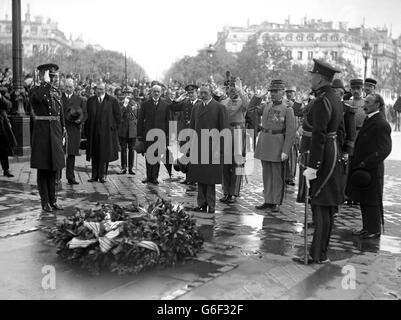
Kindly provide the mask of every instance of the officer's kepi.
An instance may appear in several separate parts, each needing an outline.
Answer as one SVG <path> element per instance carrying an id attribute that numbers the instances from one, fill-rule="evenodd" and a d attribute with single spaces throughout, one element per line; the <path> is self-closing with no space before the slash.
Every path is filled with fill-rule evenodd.
<path id="1" fill-rule="evenodd" d="M 37 69 L 41 72 L 46 72 L 44 71 L 49 70 L 49 74 L 52 75 L 56 75 L 58 74 L 59 66 L 53 63 L 48 63 L 50 64 L 44 64 L 37 67 Z"/>
<path id="2" fill-rule="evenodd" d="M 322 60 L 317 59 L 313 59 L 314 63 L 314 66 L 312 71 L 308 71 L 311 73 L 316 73 L 329 77 L 333 77 L 335 73 L 341 73 L 341 71 L 335 68 L 328 63 Z"/>

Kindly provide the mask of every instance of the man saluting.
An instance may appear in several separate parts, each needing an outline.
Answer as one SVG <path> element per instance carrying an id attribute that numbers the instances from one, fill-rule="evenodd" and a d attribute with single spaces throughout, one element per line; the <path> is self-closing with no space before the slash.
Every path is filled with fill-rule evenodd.
<path id="1" fill-rule="evenodd" d="M 62 210 L 62 207 L 56 203 L 56 176 L 57 170 L 64 168 L 65 162 L 62 142 L 64 130 L 64 118 L 59 93 L 55 86 L 58 82 L 58 66 L 54 64 L 46 64 L 38 67 L 41 83 L 39 87 L 33 88 L 30 94 L 30 102 L 35 120 L 32 139 L 31 168 L 37 168 L 37 183 L 43 211 L 48 213 L 54 210 Z"/>

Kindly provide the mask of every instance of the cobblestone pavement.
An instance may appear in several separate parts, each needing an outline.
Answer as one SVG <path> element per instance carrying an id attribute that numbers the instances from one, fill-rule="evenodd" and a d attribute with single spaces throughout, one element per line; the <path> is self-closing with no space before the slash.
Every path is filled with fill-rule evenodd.
<path id="1" fill-rule="evenodd" d="M 30 169 L 29 162 L 13 161 L 11 168 L 16 177 L 10 179 L 0 176 L 0 259 L 10 262 L 0 265 L 0 297 L 6 298 L 11 297 L 26 299 L 37 297 L 48 299 L 72 298 L 141 299 L 368 299 L 401 299 L 401 293 L 401 178 L 401 159 L 395 150 L 386 163 L 384 202 L 385 212 L 385 233 L 380 240 L 361 241 L 351 235 L 351 230 L 361 228 L 360 212 L 357 207 L 342 207 L 336 218 L 329 254 L 332 263 L 328 265 L 300 266 L 292 262 L 291 256 L 303 254 L 303 206 L 295 203 L 296 187 L 289 187 L 280 213 L 257 211 L 254 206 L 263 202 L 262 192 L 261 167 L 259 161 L 248 159 L 247 168 L 254 166 L 254 170 L 249 175 L 237 203 L 229 205 L 217 203 L 216 215 L 193 213 L 202 234 L 206 241 L 204 249 L 197 258 L 175 268 L 150 271 L 137 276 L 120 277 L 113 275 L 102 276 L 95 280 L 81 271 L 67 266 L 57 258 L 54 247 L 45 240 L 45 230 L 55 222 L 40 220 L 40 205 L 36 185 L 36 170 Z M 165 168 L 161 167 L 160 186 L 142 185 L 145 170 L 143 158 L 139 155 L 136 176 L 115 174 L 120 170 L 119 162 L 110 163 L 108 183 L 89 183 L 90 167 L 83 154 L 77 158 L 76 175 L 80 185 L 68 186 L 63 176 L 62 186 L 58 192 L 59 201 L 66 209 L 57 219 L 72 213 L 75 207 L 85 206 L 98 202 L 128 203 L 138 198 L 139 203 L 144 204 L 158 197 L 168 198 L 189 207 L 195 205 L 197 189 L 178 183 L 184 177 L 175 171 L 173 178 L 169 180 Z M 57 266 L 59 284 L 55 292 L 44 292 L 41 288 L 41 267 L 48 264 Z M 393 136 L 393 146 L 401 145 L 401 134 Z M 217 188 L 217 198 L 222 197 L 221 188 Z M 354 289 L 352 279 L 357 281 Z M 346 282 L 348 275 L 352 282 Z M 314 230 L 309 230 L 310 237 Z"/>

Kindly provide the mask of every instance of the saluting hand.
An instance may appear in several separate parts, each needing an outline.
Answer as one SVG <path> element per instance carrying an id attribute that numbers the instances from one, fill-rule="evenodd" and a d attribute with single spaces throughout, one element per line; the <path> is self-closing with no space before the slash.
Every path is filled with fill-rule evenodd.
<path id="1" fill-rule="evenodd" d="M 50 79 L 49 70 L 46 70 L 44 74 L 44 82 L 49 83 L 50 83 L 51 80 Z"/>

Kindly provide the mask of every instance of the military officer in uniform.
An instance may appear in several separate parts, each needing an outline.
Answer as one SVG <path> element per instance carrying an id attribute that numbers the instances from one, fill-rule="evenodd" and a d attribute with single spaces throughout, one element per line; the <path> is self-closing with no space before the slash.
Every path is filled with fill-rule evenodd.
<path id="1" fill-rule="evenodd" d="M 65 163 L 62 139 L 64 131 L 64 117 L 61 99 L 59 92 L 54 86 L 58 81 L 58 66 L 54 64 L 46 64 L 38 67 L 39 72 L 42 82 L 39 87 L 34 87 L 30 93 L 30 102 L 34 119 L 34 126 L 32 139 L 31 168 L 37 168 L 37 183 L 43 211 L 49 213 L 55 210 L 62 210 L 61 206 L 56 203 L 56 173 L 64 167 Z"/>
<path id="2" fill-rule="evenodd" d="M 340 147 L 336 137 L 343 120 L 343 108 L 340 100 L 335 94 L 331 86 L 333 80 L 334 74 L 340 72 L 324 61 L 316 59 L 314 59 L 314 67 L 311 73 L 311 85 L 316 94 L 316 98 L 305 117 L 311 128 L 311 134 L 309 157 L 307 160 L 306 168 L 303 174 L 307 185 L 310 186 L 310 200 L 315 228 L 308 263 L 325 263 L 329 262 L 327 253 L 333 222 L 334 214 L 337 208 L 343 201 L 343 186 L 340 162 Z M 295 261 L 306 263 L 303 259 L 298 259 Z"/>
<path id="3" fill-rule="evenodd" d="M 367 96 L 371 94 L 374 94 L 376 90 L 377 82 L 375 79 L 371 78 L 366 78 L 363 85 L 363 88 L 365 96 Z"/>
<path id="4" fill-rule="evenodd" d="M 185 86 L 186 92 L 179 97 L 170 104 L 170 110 L 173 112 L 179 112 L 177 124 L 177 130 L 178 134 L 177 138 L 182 130 L 189 129 L 190 125 L 191 115 L 193 108 L 197 103 L 200 103 L 200 100 L 198 98 L 198 92 L 199 86 L 192 84 Z M 189 141 L 189 136 L 184 140 L 179 140 L 179 146 L 182 147 Z M 181 184 L 188 184 L 187 178 Z"/>
<path id="5" fill-rule="evenodd" d="M 283 200 L 285 188 L 285 163 L 288 159 L 291 147 L 294 142 L 296 132 L 295 123 L 295 116 L 292 108 L 288 108 L 287 104 L 284 99 L 284 92 L 285 88 L 283 80 L 272 80 L 269 89 L 272 101 L 266 104 L 262 104 L 258 109 L 262 117 L 262 125 L 257 144 L 255 154 L 255 158 L 261 160 L 263 173 L 264 195 L 264 204 L 255 207 L 260 210 L 270 209 L 274 212 L 279 212 L 281 204 Z"/>
<path id="6" fill-rule="evenodd" d="M 246 155 L 245 152 L 246 135 L 245 124 L 245 117 L 249 104 L 249 99 L 244 90 L 243 89 L 241 80 L 237 78 L 234 83 L 231 79 L 228 83 L 227 93 L 228 97 L 221 102 L 225 107 L 227 112 L 229 128 L 230 128 L 232 140 L 232 162 L 228 164 L 224 163 L 222 166 L 223 177 L 222 184 L 224 195 L 225 196 L 219 200 L 224 203 L 234 203 L 236 199 L 240 194 L 240 190 L 243 176 L 243 161 Z"/>

